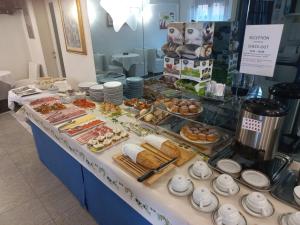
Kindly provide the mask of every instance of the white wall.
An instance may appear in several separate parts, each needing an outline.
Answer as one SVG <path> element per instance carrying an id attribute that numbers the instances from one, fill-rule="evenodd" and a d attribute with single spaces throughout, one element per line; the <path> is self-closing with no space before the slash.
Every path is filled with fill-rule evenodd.
<path id="1" fill-rule="evenodd" d="M 55 12 L 56 16 L 56 20 L 58 29 L 60 42 L 61 46 L 66 75 L 67 80 L 71 84 L 73 88 L 77 88 L 77 83 L 85 81 L 96 81 L 96 74 L 94 62 L 92 44 L 87 11 L 87 4 L 86 0 L 81 0 L 81 10 L 82 14 L 85 37 L 87 51 L 87 55 L 83 55 L 71 53 L 66 51 L 66 49 L 63 30 L 61 18 L 59 8 L 58 1 L 56 0 L 54 3 Z"/>
<path id="2" fill-rule="evenodd" d="M 12 15 L 0 15 L 0 70 L 7 70 L 11 71 L 13 76 L 15 80 L 26 78 L 28 75 L 28 62 L 30 59 L 30 55 L 29 50 L 27 46 L 25 34 L 22 24 L 23 19 L 23 15 L 20 10 L 16 14 Z"/>

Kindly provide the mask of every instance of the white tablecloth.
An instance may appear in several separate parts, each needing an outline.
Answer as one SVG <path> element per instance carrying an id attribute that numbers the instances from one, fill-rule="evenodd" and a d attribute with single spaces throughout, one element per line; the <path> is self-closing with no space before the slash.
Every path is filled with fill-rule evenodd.
<path id="1" fill-rule="evenodd" d="M 73 139 L 65 134 L 61 134 L 56 127 L 52 125 L 45 120 L 27 104 L 25 106 L 28 118 L 33 122 L 75 159 L 92 173 L 108 187 L 151 223 L 155 225 L 197 225 L 202 224 L 209 225 L 213 224 L 210 214 L 201 213 L 192 208 L 189 197 L 176 197 L 170 194 L 167 189 L 168 180 L 175 174 L 182 174 L 188 176 L 188 168 L 193 162 L 202 157 L 198 156 L 181 167 L 176 169 L 163 177 L 150 187 L 136 181 L 136 179 L 119 167 L 113 160 L 113 156 L 121 152 L 121 148 L 122 144 L 117 145 L 102 153 L 96 154 L 89 151 L 86 146 L 82 146 Z M 240 192 L 235 196 L 230 198 L 218 196 L 221 204 L 230 203 L 234 205 L 243 213 L 247 220 L 249 225 L 256 224 L 264 225 L 271 224 L 277 224 L 277 218 L 282 213 L 291 212 L 295 212 L 296 210 L 274 199 L 270 194 L 266 193 L 267 198 L 271 200 L 275 207 L 275 213 L 270 218 L 260 219 L 247 215 L 240 205 L 240 197 L 252 191 L 242 185 Z M 195 187 L 204 186 L 211 189 L 210 184 L 211 180 L 203 181 L 193 180 Z M 130 134 L 130 138 L 124 143 L 141 143 L 143 140 L 134 134 Z M 105 121 L 109 124 L 113 123 L 96 110 L 90 113 L 95 115 L 100 119 Z M 122 116 L 120 120 L 126 121 L 135 120 L 126 116 Z M 215 172 L 214 176 L 218 175 Z"/>
<path id="2" fill-rule="evenodd" d="M 14 110 L 15 106 L 15 103 L 17 103 L 22 106 L 23 105 L 32 101 L 36 99 L 49 96 L 53 96 L 54 94 L 47 92 L 49 91 L 44 91 L 41 93 L 33 95 L 23 97 L 16 95 L 11 89 L 8 93 L 8 108 L 12 110 Z"/>
<path id="3" fill-rule="evenodd" d="M 128 55 L 118 54 L 116 54 L 112 55 L 112 60 L 118 62 L 122 64 L 124 69 L 127 71 L 129 71 L 129 70 L 132 65 L 141 63 L 141 59 L 142 60 L 139 54 L 133 53 L 129 53 Z"/>
<path id="4" fill-rule="evenodd" d="M 14 86 L 15 82 L 10 71 L 1 71 L 0 69 L 0 100 L 7 99 L 8 95 L 8 91 Z"/>

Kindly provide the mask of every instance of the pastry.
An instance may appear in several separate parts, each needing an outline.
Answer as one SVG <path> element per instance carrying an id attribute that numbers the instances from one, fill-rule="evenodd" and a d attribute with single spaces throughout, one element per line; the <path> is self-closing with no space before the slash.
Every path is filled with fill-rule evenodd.
<path id="1" fill-rule="evenodd" d="M 197 113 L 198 111 L 198 107 L 197 106 L 192 104 L 193 105 L 189 105 L 189 112 L 192 113 Z"/>
<path id="2" fill-rule="evenodd" d="M 208 127 L 202 124 L 188 124 L 190 125 L 185 125 L 185 126 L 181 128 L 181 131 L 185 137 L 192 141 L 204 141 L 213 142 L 217 140 L 218 138 L 218 133 L 216 129 Z"/>
<path id="3" fill-rule="evenodd" d="M 148 122 L 152 121 L 152 120 L 154 116 L 154 115 L 150 113 L 151 114 L 147 114 L 144 118 L 145 121 Z"/>
<path id="4" fill-rule="evenodd" d="M 112 142 L 112 140 L 110 139 L 106 139 L 103 141 L 103 145 L 106 146 L 110 145 Z"/>
<path id="5" fill-rule="evenodd" d="M 179 109 L 180 108 L 176 105 L 174 105 L 170 108 L 171 112 L 176 113 L 178 113 Z"/>
<path id="6" fill-rule="evenodd" d="M 184 105 L 185 106 L 181 106 L 179 110 L 179 113 L 183 115 L 190 113 L 189 112 L 189 108 L 188 107 Z"/>

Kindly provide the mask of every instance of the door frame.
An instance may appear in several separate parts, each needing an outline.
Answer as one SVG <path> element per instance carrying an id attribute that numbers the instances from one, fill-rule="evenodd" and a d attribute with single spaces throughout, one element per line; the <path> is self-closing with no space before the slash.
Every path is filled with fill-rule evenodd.
<path id="1" fill-rule="evenodd" d="M 60 36 L 56 37 L 53 25 L 53 20 L 56 24 L 56 28 L 57 27 L 57 23 L 56 18 L 57 16 L 55 12 L 55 0 L 44 0 L 44 3 L 46 7 L 47 15 L 49 22 L 50 31 L 55 53 L 56 63 L 57 61 L 58 72 L 60 77 L 66 77 L 66 76 L 63 63 L 63 58 L 62 54 L 59 54 L 58 46 L 61 46 L 60 43 L 56 43 L 60 41 L 59 38 L 59 37 Z M 52 18 L 50 11 L 50 7 L 49 4 L 52 4 L 53 6 L 55 18 Z M 60 51 L 62 51 L 61 48 Z M 58 35 L 60 34 L 56 34 Z"/>

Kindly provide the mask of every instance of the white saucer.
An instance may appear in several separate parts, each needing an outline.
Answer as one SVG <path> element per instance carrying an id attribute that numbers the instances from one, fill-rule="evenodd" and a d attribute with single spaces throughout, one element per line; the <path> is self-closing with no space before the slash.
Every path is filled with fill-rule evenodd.
<path id="1" fill-rule="evenodd" d="M 222 159 L 217 162 L 217 168 L 218 168 L 223 171 L 230 174 L 236 174 L 241 172 L 242 168 L 240 164 L 233 160 L 229 159 Z"/>
<path id="2" fill-rule="evenodd" d="M 213 188 L 216 193 L 226 197 L 229 196 L 233 196 L 237 194 L 240 190 L 240 188 L 238 184 L 236 184 L 236 189 L 234 193 L 232 194 L 230 194 L 230 193 L 219 190 L 216 185 L 215 182 L 217 178 L 217 177 L 213 179 L 211 183 L 211 184 Z"/>
<path id="3" fill-rule="evenodd" d="M 291 213 L 284 213 L 286 214 L 281 214 L 278 218 L 278 223 L 281 225 L 290 225 L 288 223 L 288 219 L 289 215 L 293 214 Z"/>
<path id="4" fill-rule="evenodd" d="M 240 220 L 238 224 L 236 225 L 247 225 L 247 223 L 246 219 L 242 213 L 240 212 L 239 211 L 240 215 Z M 218 215 L 218 210 L 215 210 L 212 215 L 212 218 L 214 225 L 219 225 L 216 223 L 217 213 Z"/>
<path id="5" fill-rule="evenodd" d="M 192 170 L 193 165 L 191 165 L 188 169 L 189 175 L 193 178 L 199 180 L 206 180 L 210 178 L 213 174 L 213 171 L 209 168 L 210 173 L 206 176 L 203 178 L 200 177 L 194 174 L 193 169 Z"/>
<path id="6" fill-rule="evenodd" d="M 261 188 L 266 188 L 270 186 L 270 179 L 264 174 L 258 171 L 254 170 L 246 170 L 242 172 L 241 177 L 244 181 L 254 187 Z"/>
<path id="7" fill-rule="evenodd" d="M 268 208 L 269 214 L 266 216 L 265 216 L 259 213 L 255 212 L 248 208 L 247 204 L 246 203 L 246 199 L 247 195 L 244 195 L 241 199 L 241 203 L 243 208 L 248 214 L 253 216 L 255 217 L 262 218 L 269 217 L 273 215 L 275 210 L 274 211 L 274 207 L 270 201 L 268 199 L 269 206 L 268 204 Z"/>
<path id="8" fill-rule="evenodd" d="M 194 185 L 192 181 L 191 180 L 189 186 L 186 191 L 182 192 L 178 192 L 172 189 L 171 184 L 171 179 L 170 179 L 167 185 L 168 187 L 169 192 L 174 195 L 180 197 L 188 196 L 189 195 L 193 192 L 194 188 Z"/>
<path id="9" fill-rule="evenodd" d="M 211 204 L 202 208 L 200 208 L 200 206 L 196 203 L 195 203 L 191 194 L 190 199 L 190 200 L 193 207 L 194 208 L 199 211 L 205 213 L 210 213 L 217 209 L 219 205 L 219 201 L 217 196 L 212 192 L 211 192 L 213 196 L 213 198 Z"/>

